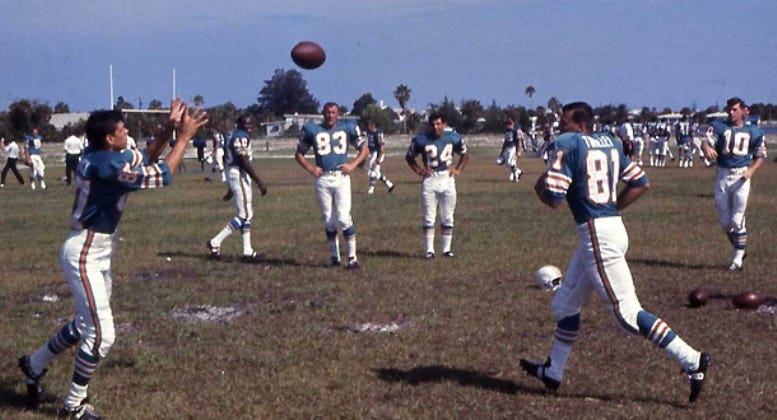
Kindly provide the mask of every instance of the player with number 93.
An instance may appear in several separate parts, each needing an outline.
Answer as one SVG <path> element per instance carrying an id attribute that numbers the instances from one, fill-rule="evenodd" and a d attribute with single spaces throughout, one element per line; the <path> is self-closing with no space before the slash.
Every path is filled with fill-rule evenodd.
<path id="1" fill-rule="evenodd" d="M 346 268 L 355 269 L 359 267 L 356 249 L 356 230 L 351 215 L 351 207 L 352 203 L 350 173 L 370 154 L 355 122 L 339 120 L 340 112 L 338 104 L 330 102 L 323 106 L 323 123 L 307 123 L 302 128 L 295 158 L 299 164 L 316 178 L 316 195 L 324 222 L 326 239 L 331 255 L 330 265 L 340 267 L 340 253 L 337 229 L 341 229 L 345 242 L 348 261 Z M 358 150 L 357 156 L 349 162 L 347 154 L 349 144 Z M 312 148 L 315 156 L 315 164 L 311 164 L 305 157 L 306 152 Z"/>

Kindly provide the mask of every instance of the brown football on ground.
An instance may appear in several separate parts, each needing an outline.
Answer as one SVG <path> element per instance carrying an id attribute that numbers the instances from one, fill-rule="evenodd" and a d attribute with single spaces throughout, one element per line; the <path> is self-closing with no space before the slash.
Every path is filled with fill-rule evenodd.
<path id="1" fill-rule="evenodd" d="M 291 57 L 294 62 L 295 63 L 302 68 L 311 70 L 319 67 L 326 61 L 326 55 L 322 47 L 315 43 L 310 41 L 302 41 L 294 46 L 291 51 Z"/>
<path id="2" fill-rule="evenodd" d="M 765 301 L 765 297 L 755 292 L 747 291 L 732 297 L 732 302 L 735 307 L 743 309 L 755 309 L 762 305 Z"/>
<path id="3" fill-rule="evenodd" d="M 710 293 L 709 289 L 703 287 L 699 287 L 689 292 L 688 297 L 688 302 L 690 307 L 700 307 L 705 305 L 708 301 L 710 297 Z"/>

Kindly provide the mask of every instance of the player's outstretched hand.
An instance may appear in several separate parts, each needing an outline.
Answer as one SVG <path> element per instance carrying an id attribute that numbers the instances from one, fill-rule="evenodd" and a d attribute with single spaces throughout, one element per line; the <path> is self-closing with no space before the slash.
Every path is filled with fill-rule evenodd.
<path id="1" fill-rule="evenodd" d="M 170 112 L 168 117 L 172 127 L 176 129 L 179 128 L 182 119 L 185 106 L 181 98 L 176 98 L 171 101 Z"/>
<path id="2" fill-rule="evenodd" d="M 258 184 L 258 188 L 260 189 L 261 193 L 262 196 L 266 196 L 268 192 L 268 190 L 266 186 L 263 182 L 259 183 Z"/>
<path id="3" fill-rule="evenodd" d="M 190 112 L 188 106 L 184 105 L 181 123 L 178 133 L 180 138 L 184 138 L 187 142 L 196 134 L 197 130 L 208 122 L 207 113 L 199 107 Z"/>

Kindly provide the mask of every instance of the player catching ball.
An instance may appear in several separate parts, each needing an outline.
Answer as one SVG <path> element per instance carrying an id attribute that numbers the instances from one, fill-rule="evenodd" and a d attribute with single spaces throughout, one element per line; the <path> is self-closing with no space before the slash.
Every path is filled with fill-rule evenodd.
<path id="1" fill-rule="evenodd" d="M 118 110 L 93 112 L 88 118 L 85 129 L 90 145 L 82 157 L 76 172 L 76 187 L 70 234 L 61 248 L 60 263 L 76 303 L 75 317 L 65 325 L 33 354 L 19 358 L 19 365 L 26 378 L 28 397 L 33 406 L 38 404 L 41 391 L 41 381 L 54 358 L 70 348 L 78 345 L 73 376 L 60 416 L 78 419 L 100 419 L 94 408 L 87 400 L 87 387 L 98 364 L 108 353 L 115 340 L 115 331 L 110 301 L 112 286 L 111 260 L 115 232 L 123 211 L 128 193 L 142 189 L 159 188 L 170 184 L 189 141 L 199 128 L 207 123 L 206 113 L 198 108 L 192 111 L 178 99 L 172 101 L 167 125 L 156 135 L 157 141 L 143 151 L 125 150 L 128 132 L 124 125 L 122 113 Z M 163 161 L 157 162 L 175 129 L 179 140 Z"/>
<path id="2" fill-rule="evenodd" d="M 618 326 L 630 334 L 641 334 L 679 363 L 688 374 L 690 381 L 689 401 L 695 401 L 702 390 L 710 360 L 709 354 L 699 352 L 688 345 L 661 319 L 641 307 L 625 256 L 628 246 L 628 235 L 618 212 L 633 203 L 649 188 L 647 174 L 624 154 L 621 143 L 606 133 L 592 134 L 593 112 L 588 103 L 576 102 L 563 106 L 561 121 L 561 135 L 553 141 L 548 170 L 536 181 L 535 190 L 541 201 L 552 208 L 558 207 L 566 198 L 576 223 L 579 243 L 566 271 L 566 278 L 552 300 L 552 311 L 556 321 L 555 337 L 549 358 L 543 363 L 520 359 L 520 365 L 526 373 L 541 380 L 547 388 L 554 390 L 560 386 L 568 358 L 579 333 L 582 307 L 592 292 L 598 293 L 607 304 Z M 624 181 L 627 185 L 619 194 L 617 188 L 618 181 Z"/>

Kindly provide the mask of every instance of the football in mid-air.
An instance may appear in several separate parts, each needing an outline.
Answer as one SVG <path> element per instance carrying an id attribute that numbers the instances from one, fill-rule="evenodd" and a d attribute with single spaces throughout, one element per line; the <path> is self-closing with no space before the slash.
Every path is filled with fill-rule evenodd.
<path id="1" fill-rule="evenodd" d="M 732 297 L 732 302 L 737 308 L 744 309 L 756 309 L 760 306 L 766 301 L 765 297 L 757 293 L 751 291 L 747 291 Z"/>
<path id="2" fill-rule="evenodd" d="M 295 64 L 302 68 L 311 70 L 319 67 L 326 61 L 326 54 L 322 47 L 315 43 L 310 41 L 302 41 L 294 46 L 291 51 L 291 57 Z"/>
<path id="3" fill-rule="evenodd" d="M 542 290 L 551 292 L 559 289 L 563 280 L 563 274 L 560 268 L 553 265 L 546 265 L 537 270 L 535 274 L 535 280 L 539 288 Z"/>

